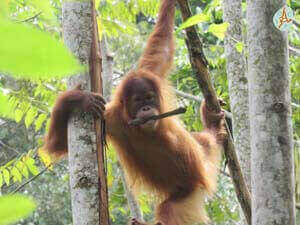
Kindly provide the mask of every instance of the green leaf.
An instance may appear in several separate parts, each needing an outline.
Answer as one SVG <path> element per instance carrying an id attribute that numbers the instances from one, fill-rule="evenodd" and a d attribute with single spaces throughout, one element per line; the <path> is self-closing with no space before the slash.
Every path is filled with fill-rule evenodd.
<path id="1" fill-rule="evenodd" d="M 62 43 L 56 40 L 51 36 L 41 31 L 26 25 L 13 23 L 4 19 L 0 19 L 0 71 L 7 73 L 12 74 L 16 77 L 29 78 L 34 79 L 41 78 L 60 77 L 76 73 L 82 68 L 77 61 L 65 47 Z"/>
<path id="2" fill-rule="evenodd" d="M 220 39 L 221 40 L 223 40 L 225 36 L 225 33 L 229 25 L 229 23 L 227 22 L 220 24 L 211 24 L 208 29 L 208 32 L 210 32 Z"/>
<path id="3" fill-rule="evenodd" d="M 3 169 L 2 173 L 3 173 L 4 180 L 7 186 L 9 185 L 10 181 L 10 174 L 8 170 L 7 169 Z"/>
<path id="4" fill-rule="evenodd" d="M 119 21 L 115 21 L 107 19 L 102 19 L 101 17 L 100 28 L 98 25 L 98 30 L 99 28 L 102 33 L 102 30 L 105 31 L 108 36 L 118 37 L 119 33 L 131 34 L 132 35 L 137 32 L 137 30 L 132 24 L 128 23 L 123 23 Z"/>
<path id="5" fill-rule="evenodd" d="M 0 199 L 0 224 L 2 225 L 6 225 L 14 223 L 21 219 L 26 217 L 35 210 L 36 206 L 36 205 L 33 200 L 23 195 L 22 195 L 16 194 L 18 195 L 9 195 L 1 196 Z"/>
<path id="6" fill-rule="evenodd" d="M 205 14 L 201 13 L 196 15 L 195 15 L 189 18 L 183 23 L 180 26 L 177 30 L 176 32 L 182 31 L 181 30 L 194 25 L 199 23 L 209 21 L 209 17 Z"/>
<path id="7" fill-rule="evenodd" d="M 11 173 L 13 177 L 13 181 L 16 182 L 17 181 L 21 182 L 22 180 L 22 176 L 18 169 L 15 167 L 14 166 L 11 170 Z"/>
<path id="8" fill-rule="evenodd" d="M 52 11 L 53 6 L 52 8 L 50 1 L 48 0 L 30 0 L 29 3 L 30 3 L 34 6 L 37 11 L 41 11 L 42 12 L 42 16 L 46 19 L 52 20 L 50 19 L 55 19 L 54 15 Z"/>
<path id="9" fill-rule="evenodd" d="M 27 178 L 29 177 L 29 174 L 27 166 L 21 161 L 18 161 L 16 165 L 16 166 L 24 177 Z"/>
<path id="10" fill-rule="evenodd" d="M 32 107 L 33 108 L 30 108 L 26 114 L 25 121 L 25 125 L 27 129 L 32 123 L 37 115 L 37 113 L 36 109 Z"/>
<path id="11" fill-rule="evenodd" d="M 24 113 L 25 112 L 19 109 L 16 109 L 15 112 L 15 120 L 17 123 L 21 121 L 23 117 Z"/>
<path id="12" fill-rule="evenodd" d="M 236 50 L 240 53 L 242 53 L 244 45 L 243 42 L 239 42 L 235 44 Z"/>
<path id="13" fill-rule="evenodd" d="M 47 119 L 47 115 L 45 114 L 40 114 L 36 120 L 35 121 L 35 131 L 36 131 L 40 130 L 43 124 L 46 120 Z"/>
<path id="14" fill-rule="evenodd" d="M 0 92 L 0 106 L 1 104 L 0 111 L 0 115 L 3 117 L 11 119 L 14 119 L 14 113 L 12 105 L 9 101 L 9 100 L 8 96 L 5 95 Z"/>
<path id="15" fill-rule="evenodd" d="M 37 175 L 39 172 L 38 168 L 36 167 L 35 162 L 33 158 L 27 157 L 25 161 L 25 163 L 27 166 L 29 170 L 33 175 Z"/>

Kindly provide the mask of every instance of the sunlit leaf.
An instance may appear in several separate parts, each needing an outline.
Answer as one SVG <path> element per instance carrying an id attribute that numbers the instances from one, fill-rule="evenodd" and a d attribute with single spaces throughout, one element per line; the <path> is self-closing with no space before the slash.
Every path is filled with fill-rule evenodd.
<path id="1" fill-rule="evenodd" d="M 27 167 L 22 161 L 18 161 L 16 165 L 18 169 L 25 178 L 28 178 L 29 176 L 28 168 Z"/>
<path id="2" fill-rule="evenodd" d="M 176 32 L 182 31 L 181 30 L 194 25 L 199 23 L 208 21 L 209 19 L 209 17 L 205 14 L 201 13 L 196 15 L 195 15 L 189 18 L 183 23 L 180 25 Z"/>
<path id="3" fill-rule="evenodd" d="M 99 5 L 101 0 L 95 0 L 95 8 L 98 9 Z"/>
<path id="4" fill-rule="evenodd" d="M 33 5 L 35 8 L 37 10 L 41 12 L 43 17 L 46 19 L 55 19 L 55 17 L 52 11 L 52 7 L 50 1 L 51 0 L 30 0 L 29 3 Z"/>
<path id="5" fill-rule="evenodd" d="M 65 47 L 62 43 L 56 40 L 51 36 L 41 31 L 26 25 L 13 23 L 6 20 L 0 19 L 0 71 L 14 75 L 15 77 L 32 78 L 41 78 L 60 77 L 73 74 L 81 69 L 81 67 L 77 61 Z"/>
<path id="6" fill-rule="evenodd" d="M 10 174 L 8 170 L 7 169 L 3 169 L 2 173 L 4 178 L 4 180 L 7 186 L 8 184 L 9 186 L 10 180 Z"/>
<path id="7" fill-rule="evenodd" d="M 32 123 L 37 115 L 37 112 L 35 108 L 31 107 L 26 114 L 25 119 L 25 126 L 28 128 Z"/>
<path id="8" fill-rule="evenodd" d="M 15 112 L 15 119 L 17 123 L 21 121 L 23 117 L 24 113 L 25 112 L 19 109 L 16 109 Z"/>
<path id="9" fill-rule="evenodd" d="M 29 170 L 33 175 L 37 175 L 39 172 L 39 171 L 36 165 L 35 166 L 35 162 L 34 159 L 30 157 L 26 157 L 26 161 L 25 159 L 24 161 L 27 166 Z"/>
<path id="10" fill-rule="evenodd" d="M 102 33 L 104 32 L 109 36 L 117 37 L 120 33 L 131 34 L 131 35 L 137 32 L 137 29 L 132 24 L 128 23 L 126 24 L 119 21 L 114 21 L 109 19 L 105 19 L 101 18 L 100 25 L 101 26 L 100 28 Z M 99 26 L 98 24 L 98 28 L 99 30 Z"/>
<path id="11" fill-rule="evenodd" d="M 22 180 L 22 176 L 18 169 L 15 167 L 14 166 L 11 170 L 11 173 L 13 177 L 13 181 L 16 182 L 17 181 L 21 182 Z"/>
<path id="12" fill-rule="evenodd" d="M 0 91 L 0 106 L 1 104 L 0 111 L 0 116 L 11 119 L 14 119 L 14 113 L 12 105 L 9 101 L 9 100 L 8 96 L 3 94 Z"/>
<path id="13" fill-rule="evenodd" d="M 98 33 L 100 41 L 102 38 L 103 33 L 104 29 L 103 24 L 102 26 L 101 18 L 98 17 L 97 19 Z"/>
<path id="14" fill-rule="evenodd" d="M 11 195 L 1 196 L 0 199 L 0 224 L 2 225 L 6 225 L 14 223 L 21 219 L 26 217 L 35 210 L 36 206 L 33 200 L 23 195 Z"/>
<path id="15" fill-rule="evenodd" d="M 229 25 L 229 23 L 227 22 L 220 24 L 211 24 L 208 29 L 208 32 L 210 32 L 220 39 L 221 40 L 223 40 L 225 36 L 225 33 Z"/>
<path id="16" fill-rule="evenodd" d="M 40 114 L 36 120 L 35 121 L 35 131 L 36 131 L 40 130 L 43 124 L 46 120 L 47 119 L 47 115 L 45 114 Z"/>
<path id="17" fill-rule="evenodd" d="M 45 149 L 40 148 L 38 151 L 38 153 L 42 161 L 45 165 L 47 168 L 48 166 L 51 171 L 53 168 L 53 166 L 51 165 L 53 161 L 51 157 L 47 152 Z"/>
<path id="18" fill-rule="evenodd" d="M 243 42 L 239 42 L 235 44 L 236 50 L 240 53 L 242 53 L 244 45 Z"/>

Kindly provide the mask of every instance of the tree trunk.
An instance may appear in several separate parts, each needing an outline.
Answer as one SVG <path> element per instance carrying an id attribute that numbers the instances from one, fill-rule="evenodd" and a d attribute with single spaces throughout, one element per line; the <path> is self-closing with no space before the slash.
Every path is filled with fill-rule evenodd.
<path id="1" fill-rule="evenodd" d="M 200 39 L 195 26 L 192 26 L 185 29 L 187 38 L 186 37 L 186 41 L 189 53 L 191 65 L 196 77 L 199 86 L 202 91 L 204 97 L 209 108 L 210 109 L 216 112 L 220 112 L 221 108 L 218 102 L 218 100 L 210 79 L 206 60 L 203 53 L 202 47 L 202 43 Z M 225 156 L 228 161 L 228 165 L 231 177 L 233 181 L 236 193 L 241 206 L 244 212 L 244 214 L 249 224 L 251 223 L 251 197 L 244 179 L 235 150 L 232 139 L 230 136 L 230 132 L 227 126 L 228 140 L 226 145 L 225 143 L 224 150 Z M 177 0 L 179 4 L 183 21 L 185 21 L 192 16 L 187 0 Z"/>
<path id="2" fill-rule="evenodd" d="M 251 187 L 251 177 L 250 170 L 251 166 L 250 149 L 250 137 L 249 116 L 248 93 L 248 81 L 246 77 L 246 64 L 244 55 L 236 50 L 237 41 L 242 42 L 242 17 L 241 0 L 223 0 L 223 13 L 224 21 L 230 24 L 227 30 L 227 34 L 225 38 L 225 45 L 226 65 L 229 88 L 230 104 L 232 114 L 233 134 L 235 148 L 237 152 L 244 177 L 249 190 Z"/>
<path id="3" fill-rule="evenodd" d="M 123 186 L 124 187 L 127 200 L 130 210 L 130 214 L 131 218 L 135 218 L 140 221 L 143 221 L 143 218 L 141 210 L 137 200 L 136 200 L 134 195 L 133 193 L 128 186 L 127 182 L 126 181 L 124 172 L 122 167 L 119 164 L 120 172 L 121 170 L 121 175 Z"/>
<path id="4" fill-rule="evenodd" d="M 107 44 L 106 38 L 103 34 L 101 41 L 100 42 L 100 46 L 102 54 L 102 69 L 103 89 L 103 97 L 107 100 L 105 101 L 109 101 L 111 96 L 111 91 L 113 87 L 113 57 L 110 53 L 108 49 Z"/>
<path id="5" fill-rule="evenodd" d="M 111 92 L 111 91 L 113 87 L 113 58 L 108 49 L 107 44 L 106 38 L 104 35 L 100 43 L 102 55 L 102 66 L 103 72 L 102 70 L 103 86 L 103 94 L 104 98 L 108 101 L 110 100 Z M 127 185 L 123 169 L 120 165 L 118 165 L 121 172 L 121 176 L 123 185 L 128 203 L 130 210 L 131 217 L 134 218 L 138 219 L 139 221 L 143 221 L 143 219 L 141 211 L 138 203 L 133 194 Z"/>
<path id="6" fill-rule="evenodd" d="M 224 21 L 229 23 L 226 36 L 224 41 L 224 45 L 226 58 L 226 66 L 229 89 L 230 106 L 232 114 L 232 126 L 234 143 L 235 147 L 248 190 L 251 191 L 251 159 L 250 136 L 248 89 L 248 81 L 246 77 L 246 60 L 243 54 L 238 52 L 235 46 L 239 42 L 243 42 L 242 29 L 242 13 L 241 0 L 223 0 L 223 15 Z M 246 219 L 241 216 L 240 224 L 247 224 Z M 240 209 L 241 214 L 243 216 L 241 208 Z"/>
<path id="7" fill-rule="evenodd" d="M 68 124 L 68 139 L 70 179 L 72 205 L 73 225 L 96 225 L 100 224 L 99 205 L 98 168 L 97 163 L 96 144 L 96 138 L 92 115 L 78 112 L 73 115 Z M 62 20 L 64 41 L 71 51 L 79 60 L 82 64 L 87 65 L 90 55 L 92 36 L 92 26 L 91 1 L 64 1 L 62 5 Z M 79 83 L 83 84 L 84 89 L 91 90 L 90 83 L 89 72 L 85 71 L 84 73 L 77 76 L 71 77 L 68 81 L 68 89 L 72 88 Z"/>
<path id="8" fill-rule="evenodd" d="M 286 2 L 282 0 L 249 0 L 247 3 L 248 41 L 249 55 L 248 61 L 249 95 L 250 122 L 251 144 L 251 178 L 252 194 L 253 198 L 252 203 L 252 225 L 295 225 L 294 171 L 291 110 L 290 84 L 288 58 L 288 47 L 287 33 L 279 31 L 273 24 L 273 16 Z"/>

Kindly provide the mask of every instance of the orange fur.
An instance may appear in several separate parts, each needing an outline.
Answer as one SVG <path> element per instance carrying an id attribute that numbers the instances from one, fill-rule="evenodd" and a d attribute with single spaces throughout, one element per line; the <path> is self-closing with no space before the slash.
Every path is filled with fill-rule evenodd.
<path id="1" fill-rule="evenodd" d="M 146 48 L 139 62 L 138 69 L 129 73 L 118 86 L 112 101 L 106 105 L 104 116 L 106 121 L 108 137 L 116 149 L 122 166 L 125 170 L 126 176 L 129 186 L 137 193 L 141 190 L 146 190 L 156 195 L 158 204 L 156 212 L 156 220 L 164 225 L 181 225 L 208 221 L 204 207 L 204 199 L 215 191 L 222 145 L 226 137 L 223 122 L 223 115 L 208 111 L 204 102 L 201 107 L 201 113 L 205 130 L 199 133 L 189 133 L 180 122 L 177 117 L 169 117 L 157 121 L 157 126 L 154 131 L 150 132 L 144 130 L 139 127 L 133 127 L 128 125 L 130 118 L 124 98 L 127 89 L 135 90 L 129 83 L 134 79 L 149 80 L 159 99 L 159 113 L 163 113 L 174 109 L 174 96 L 166 78 L 167 73 L 172 64 L 174 51 L 173 31 L 174 23 L 175 0 L 162 0 L 158 21 L 147 43 Z M 73 108 L 81 108 L 87 111 L 85 100 L 78 92 L 67 91 L 57 101 L 52 114 L 50 127 L 45 146 L 52 153 L 60 154 L 67 150 L 67 121 Z M 132 225 L 143 225 L 136 221 Z"/>

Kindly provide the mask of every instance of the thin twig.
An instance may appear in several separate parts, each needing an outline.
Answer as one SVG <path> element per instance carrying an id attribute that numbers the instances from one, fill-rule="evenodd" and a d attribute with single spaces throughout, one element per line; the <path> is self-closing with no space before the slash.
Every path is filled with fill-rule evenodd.
<path id="1" fill-rule="evenodd" d="M 224 171 L 220 169 L 220 171 L 219 169 L 220 173 L 230 178 L 231 178 L 230 174 L 229 174 Z"/>
<path id="2" fill-rule="evenodd" d="M 14 149 L 16 148 L 13 148 L 6 144 L 0 140 L 0 146 L 6 149 L 14 152 L 18 155 L 21 153 L 19 152 L 16 150 Z"/>
<path id="3" fill-rule="evenodd" d="M 11 194 L 15 194 L 17 192 L 29 183 L 34 180 L 46 171 L 48 170 L 48 168 L 53 164 L 50 164 L 50 165 L 46 167 L 41 171 L 39 173 L 32 177 L 24 183 L 16 188 L 15 190 L 10 193 Z"/>
<path id="4" fill-rule="evenodd" d="M 41 10 L 40 12 L 39 12 L 33 16 L 17 22 L 23 23 L 21 22 L 27 22 L 36 18 L 43 13 L 42 12 Z"/>
<path id="5" fill-rule="evenodd" d="M 202 99 L 198 97 L 184 92 L 176 89 L 174 89 L 176 95 L 177 95 L 184 98 L 194 101 L 198 103 L 201 103 L 202 101 Z"/>
<path id="6" fill-rule="evenodd" d="M 202 99 L 198 97 L 184 92 L 176 89 L 174 89 L 176 95 L 177 95 L 184 98 L 194 101 L 198 103 L 201 103 L 203 99 Z M 225 113 L 225 117 L 231 120 L 232 118 L 232 113 L 223 109 Z"/>
<path id="7" fill-rule="evenodd" d="M 296 56 L 299 56 L 300 54 L 300 50 L 294 47 L 290 46 L 288 46 L 288 48 L 291 53 L 292 54 Z"/>
<path id="8" fill-rule="evenodd" d="M 182 107 L 179 108 L 175 110 L 169 112 L 158 115 L 154 115 L 146 117 L 134 119 L 134 120 L 129 121 L 129 125 L 137 126 L 145 123 L 151 120 L 156 120 L 165 118 L 171 116 L 184 113 L 186 112 L 186 109 Z"/>

